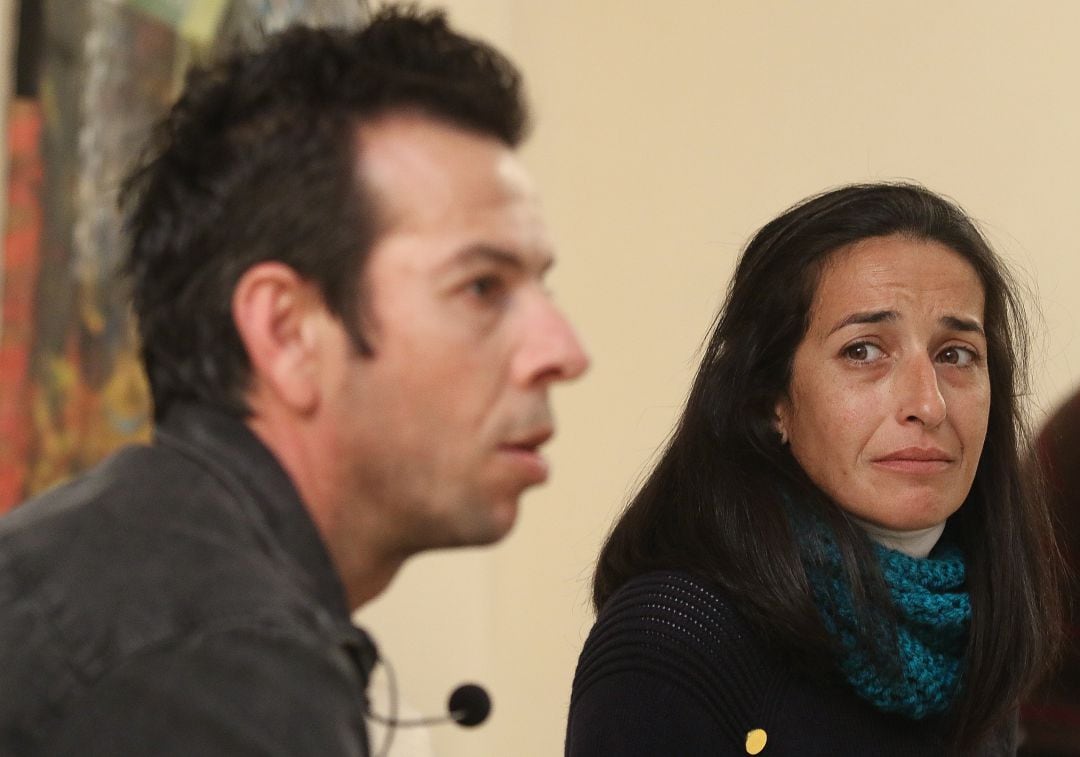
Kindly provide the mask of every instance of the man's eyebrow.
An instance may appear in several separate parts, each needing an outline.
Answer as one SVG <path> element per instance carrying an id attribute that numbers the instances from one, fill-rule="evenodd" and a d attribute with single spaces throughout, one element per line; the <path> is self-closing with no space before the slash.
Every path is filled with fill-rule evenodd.
<path id="1" fill-rule="evenodd" d="M 896 321 L 899 317 L 897 311 L 872 311 L 858 312 L 850 314 L 837 323 L 829 332 L 830 335 L 841 329 L 854 324 L 870 324 L 890 321 Z"/>
<path id="2" fill-rule="evenodd" d="M 512 268 L 522 271 L 532 267 L 532 258 L 496 245 L 485 243 L 477 243 L 464 248 L 454 255 L 443 266 L 444 270 L 479 262 L 488 262 L 499 266 Z M 546 273 L 554 264 L 554 258 L 548 255 L 537 255 L 536 259 L 538 268 L 540 273 Z"/>

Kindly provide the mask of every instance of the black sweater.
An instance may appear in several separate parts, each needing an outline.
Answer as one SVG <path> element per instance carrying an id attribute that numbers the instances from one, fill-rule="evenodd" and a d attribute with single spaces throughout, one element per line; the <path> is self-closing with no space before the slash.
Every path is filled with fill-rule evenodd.
<path id="1" fill-rule="evenodd" d="M 846 684 L 822 682 L 801 673 L 768 647 L 717 589 L 685 573 L 655 572 L 636 577 L 619 589 L 603 608 L 580 656 L 573 687 L 566 745 L 567 757 L 670 755 L 800 755 L 875 755 L 903 757 L 943 754 L 944 746 L 936 720 L 916 721 L 878 711 L 857 696 Z M 998 742 L 979 753 L 988 755 L 1012 753 L 1011 745 Z M 747 747 L 759 746 L 762 734 L 753 731 L 764 731 L 766 746 L 759 752 Z"/>

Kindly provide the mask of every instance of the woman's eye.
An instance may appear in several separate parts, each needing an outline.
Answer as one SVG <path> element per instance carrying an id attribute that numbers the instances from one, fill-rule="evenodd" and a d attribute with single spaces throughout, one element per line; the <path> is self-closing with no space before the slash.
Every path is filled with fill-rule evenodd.
<path id="1" fill-rule="evenodd" d="M 884 355 L 883 351 L 878 347 L 870 343 L 862 342 L 850 345 L 845 348 L 842 353 L 844 357 L 855 362 L 871 362 L 876 360 Z"/>
<path id="2" fill-rule="evenodd" d="M 978 357 L 975 351 L 966 347 L 956 346 L 951 346 L 944 349 L 938 356 L 938 361 L 944 363 L 961 367 L 966 367 L 975 363 Z"/>

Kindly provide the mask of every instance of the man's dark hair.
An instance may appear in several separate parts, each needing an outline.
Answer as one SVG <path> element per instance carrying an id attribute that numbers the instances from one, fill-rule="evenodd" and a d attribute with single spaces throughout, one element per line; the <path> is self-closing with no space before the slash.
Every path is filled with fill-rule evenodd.
<path id="1" fill-rule="evenodd" d="M 318 286 L 330 310 L 342 320 L 359 352 L 370 353 L 361 328 L 361 278 L 367 253 L 379 231 L 375 200 L 359 179 L 356 126 L 392 112 L 413 112 L 517 146 L 525 135 L 528 118 L 518 71 L 491 46 L 451 31 L 442 12 L 423 12 L 410 8 L 386 8 L 360 31 L 295 27 L 269 39 L 259 50 L 240 53 L 189 74 L 183 94 L 154 134 L 147 160 L 127 181 L 122 195 L 131 245 L 125 269 L 130 278 L 143 355 L 158 419 L 175 400 L 196 399 L 243 417 L 251 366 L 230 312 L 234 287 L 246 269 L 262 261 L 281 261 Z"/>
<path id="2" fill-rule="evenodd" d="M 833 667 L 837 651 L 819 616 L 786 512 L 788 506 L 807 508 L 832 527 L 855 597 L 869 598 L 860 604 L 864 619 L 891 603 L 869 544 L 859 528 L 805 474 L 774 428 L 776 402 L 788 392 L 796 349 L 806 333 L 821 272 L 835 252 L 865 239 L 893 235 L 938 242 L 961 255 L 977 272 L 985 293 L 985 327 L 991 399 L 986 439 L 970 494 L 948 524 L 947 537 L 964 550 L 973 611 L 961 687 L 948 718 L 954 747 L 964 753 L 989 730 L 1000 726 L 1054 656 L 1061 612 L 1054 544 L 1042 490 L 1022 462 L 1027 439 L 1020 399 L 1026 390 L 1028 331 L 1022 305 L 1006 269 L 968 216 L 955 204 L 917 185 L 885 183 L 842 187 L 808 199 L 768 223 L 754 236 L 741 256 L 681 418 L 662 456 L 612 531 L 600 555 L 593 588 L 597 609 L 629 578 L 652 569 L 684 569 L 719 584 L 760 632 L 819 673 Z M 880 652 L 887 655 L 892 636 L 885 633 Z M 887 616 L 870 622 L 891 629 Z"/>

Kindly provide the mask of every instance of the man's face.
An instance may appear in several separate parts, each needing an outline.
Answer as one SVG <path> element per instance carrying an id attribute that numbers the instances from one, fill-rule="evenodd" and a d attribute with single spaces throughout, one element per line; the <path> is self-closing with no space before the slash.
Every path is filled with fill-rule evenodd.
<path id="1" fill-rule="evenodd" d="M 332 380 L 328 396 L 351 495 L 375 512 L 381 542 L 403 554 L 434 547 L 489 543 L 505 536 L 515 520 L 518 500 L 524 489 L 545 481 L 549 469 L 539 450 L 555 430 L 547 392 L 552 384 L 578 377 L 589 362 L 572 328 L 552 302 L 542 280 L 554 259 L 531 183 L 513 153 L 499 141 L 416 115 L 391 115 L 359 129 L 362 180 L 375 198 L 382 230 L 364 267 L 364 332 L 375 354 L 361 358 L 342 340 L 340 371 Z"/>

